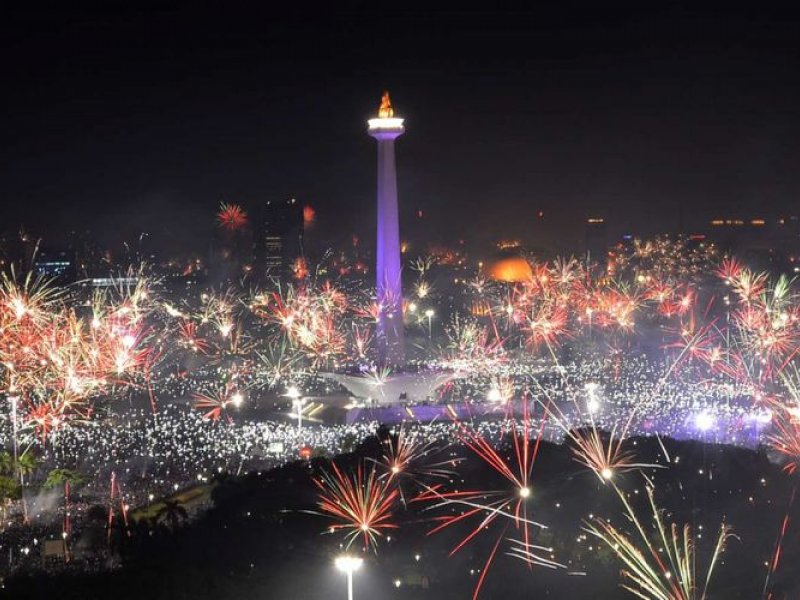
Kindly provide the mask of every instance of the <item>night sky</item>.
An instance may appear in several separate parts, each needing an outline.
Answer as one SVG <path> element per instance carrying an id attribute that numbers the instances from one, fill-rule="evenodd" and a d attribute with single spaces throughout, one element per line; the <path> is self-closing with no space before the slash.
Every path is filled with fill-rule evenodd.
<path id="1" fill-rule="evenodd" d="M 578 243 L 586 216 L 605 216 L 614 232 L 649 233 L 702 226 L 710 217 L 797 213 L 800 178 L 800 17 L 782 9 L 704 12 L 681 8 L 586 8 L 576 4 L 521 12 L 416 11 L 397 1 L 381 12 L 376 2 L 341 3 L 334 9 L 227 3 L 200 9 L 159 3 L 142 9 L 120 2 L 76 10 L 18 8 L 4 14 L 0 116 L 0 190 L 3 200 L 2 229 L 13 230 L 19 223 L 55 242 L 68 227 L 91 227 L 102 241 L 115 241 L 147 230 L 164 249 L 203 247 L 221 199 L 252 207 L 265 200 L 295 197 L 318 211 L 317 235 L 335 243 L 354 233 L 368 236 L 374 219 L 375 147 L 364 131 L 384 88 L 390 89 L 398 114 L 406 118 L 407 133 L 397 144 L 404 231 L 438 241 L 483 241 L 515 235 L 532 244 Z M 417 210 L 425 211 L 422 224 L 411 217 Z"/>

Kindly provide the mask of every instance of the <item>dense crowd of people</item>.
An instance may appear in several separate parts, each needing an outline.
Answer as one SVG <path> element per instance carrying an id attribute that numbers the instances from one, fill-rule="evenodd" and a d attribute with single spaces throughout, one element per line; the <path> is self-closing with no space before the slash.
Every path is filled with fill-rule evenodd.
<path id="1" fill-rule="evenodd" d="M 230 413 L 218 420 L 208 419 L 188 401 L 162 402 L 156 414 L 148 407 L 111 410 L 106 417 L 54 431 L 45 441 L 26 431 L 19 434 L 18 444 L 39 455 L 40 475 L 56 467 L 86 474 L 86 482 L 72 488 L 72 497 L 37 503 L 34 492 L 28 492 L 33 528 L 14 526 L 14 517 L 0 536 L 0 553 L 7 552 L 10 565 L 38 560 L 36 544 L 47 536 L 57 539 L 68 512 L 70 523 L 81 523 L 94 505 L 113 513 L 115 506 L 141 507 L 190 487 L 206 483 L 216 475 L 268 470 L 283 463 L 313 456 L 331 456 L 350 450 L 385 424 L 426 442 L 457 443 L 459 436 L 457 422 L 467 422 L 480 435 L 496 443 L 507 430 L 506 414 L 511 407 L 519 416 L 526 402 L 531 416 L 545 439 L 559 442 L 567 429 L 589 424 L 624 435 L 656 435 L 750 446 L 757 445 L 770 417 L 755 407 L 751 397 L 722 378 L 703 379 L 688 368 L 677 373 L 668 362 L 643 355 L 572 360 L 556 366 L 552 361 L 507 362 L 490 373 L 457 373 L 443 389 L 431 391 L 431 398 L 404 401 L 400 411 L 396 402 L 363 403 L 348 411 L 346 424 L 297 423 L 287 406 L 284 420 L 260 419 Z M 342 392 L 326 378 L 306 378 L 303 383 L 316 394 Z M 416 417 L 422 404 L 438 412 L 435 418 Z M 10 422 L 5 422 L 0 435 L 12 436 Z"/>

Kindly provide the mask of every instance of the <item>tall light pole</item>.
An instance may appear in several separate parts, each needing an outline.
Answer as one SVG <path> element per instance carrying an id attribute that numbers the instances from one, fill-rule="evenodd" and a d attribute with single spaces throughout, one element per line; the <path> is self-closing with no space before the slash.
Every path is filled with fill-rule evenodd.
<path id="1" fill-rule="evenodd" d="M 15 465 L 17 464 L 18 456 L 18 434 L 17 436 L 18 429 L 17 410 L 19 397 L 10 395 L 9 400 L 11 403 L 12 420 L 13 442 L 13 456 Z"/>
<path id="2" fill-rule="evenodd" d="M 426 316 L 428 321 L 429 335 L 429 339 L 432 339 L 432 319 L 434 315 L 435 314 L 433 309 L 427 309 L 425 312 L 425 316 Z"/>
<path id="3" fill-rule="evenodd" d="M 293 408 L 294 408 L 296 413 L 298 430 L 302 429 L 302 409 L 303 401 L 299 390 L 296 386 L 292 385 L 286 390 L 285 396 L 291 399 Z"/>
<path id="4" fill-rule="evenodd" d="M 380 310 L 377 326 L 377 340 L 379 359 L 381 366 L 403 364 L 405 351 L 404 335 L 398 200 L 394 140 L 404 133 L 403 119 L 395 117 L 388 91 L 384 92 L 377 117 L 368 120 L 368 134 L 377 141 L 378 151 L 377 180 L 377 228 L 376 273 L 377 300 Z"/>
<path id="5" fill-rule="evenodd" d="M 353 600 L 353 573 L 361 567 L 363 563 L 363 558 L 347 555 L 343 555 L 336 558 L 335 565 L 338 570 L 346 574 L 347 578 L 347 586 L 348 600 Z"/>

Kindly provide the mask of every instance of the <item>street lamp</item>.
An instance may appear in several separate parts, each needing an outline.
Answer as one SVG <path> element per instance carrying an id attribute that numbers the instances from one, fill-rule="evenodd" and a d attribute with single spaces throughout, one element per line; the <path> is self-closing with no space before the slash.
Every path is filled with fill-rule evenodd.
<path id="1" fill-rule="evenodd" d="M 487 394 L 487 400 L 490 402 L 499 402 L 503 400 L 503 396 L 501 390 L 496 386 L 492 386 L 489 390 Z"/>
<path id="2" fill-rule="evenodd" d="M 9 400 L 11 404 L 13 436 L 13 455 L 15 464 L 16 466 L 18 455 L 18 436 L 17 434 L 18 428 L 17 411 L 19 398 L 16 396 L 10 396 Z"/>
<path id="3" fill-rule="evenodd" d="M 433 309 L 427 309 L 425 312 L 425 316 L 426 316 L 428 320 L 429 332 L 429 339 L 432 338 L 432 319 L 434 315 L 435 314 Z"/>
<path id="4" fill-rule="evenodd" d="M 348 600 L 353 600 L 353 573 L 360 568 L 363 563 L 363 559 L 359 557 L 347 555 L 343 555 L 335 558 L 335 565 L 338 570 L 346 574 L 347 578 L 347 582 Z"/>
<path id="5" fill-rule="evenodd" d="M 291 399 L 293 408 L 295 410 L 298 422 L 298 429 L 302 429 L 302 411 L 303 401 L 301 397 L 301 393 L 295 385 L 290 385 L 287 389 L 285 396 Z"/>
<path id="6" fill-rule="evenodd" d="M 594 382 L 590 382 L 585 385 L 585 390 L 588 395 L 587 404 L 587 408 L 590 414 L 595 414 L 600 408 L 600 402 L 598 398 L 597 392 L 599 385 Z"/>

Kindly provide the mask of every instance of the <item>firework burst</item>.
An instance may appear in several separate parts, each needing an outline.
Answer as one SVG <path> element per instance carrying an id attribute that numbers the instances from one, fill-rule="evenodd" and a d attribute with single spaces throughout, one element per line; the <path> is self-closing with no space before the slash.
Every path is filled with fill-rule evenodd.
<path id="1" fill-rule="evenodd" d="M 728 539 L 732 536 L 730 528 L 722 524 L 704 575 L 698 573 L 695 539 L 689 524 L 680 528 L 675 524 L 665 525 L 662 515 L 655 503 L 653 489 L 648 484 L 647 494 L 655 529 L 655 535 L 648 533 L 648 527 L 642 523 L 622 492 L 617 491 L 625 507 L 626 515 L 634 526 L 636 534 L 630 535 L 612 525 L 607 521 L 598 518 L 587 525 L 587 531 L 598 538 L 610 548 L 624 566 L 622 572 L 623 582 L 621 586 L 642 600 L 705 600 L 713 571 Z"/>
<path id="2" fill-rule="evenodd" d="M 194 402 L 194 407 L 200 411 L 204 411 L 203 418 L 210 420 L 217 421 L 221 419 L 224 414 L 230 420 L 229 411 L 231 407 L 238 408 L 244 402 L 244 394 L 233 384 L 229 382 L 223 389 L 216 391 L 212 391 L 194 394 L 193 398 Z"/>
<path id="3" fill-rule="evenodd" d="M 239 231 L 247 225 L 248 219 L 247 213 L 239 205 L 222 202 L 217 216 L 217 222 L 220 227 L 229 231 Z"/>
<path id="4" fill-rule="evenodd" d="M 457 458 L 436 461 L 434 457 L 440 454 L 444 450 L 438 441 L 421 442 L 410 434 L 404 427 L 397 433 L 392 433 L 383 443 L 383 456 L 375 463 L 385 472 L 382 476 L 394 482 L 398 489 L 402 503 L 406 504 L 406 494 L 403 489 L 404 483 L 409 483 L 418 488 L 431 479 L 440 479 L 453 477 L 455 473 L 454 469 L 461 460 Z"/>
<path id="5" fill-rule="evenodd" d="M 430 535 L 463 523 L 473 522 L 468 533 L 450 552 L 451 557 L 482 532 L 494 530 L 498 535 L 495 543 L 483 566 L 482 573 L 474 591 L 473 598 L 478 597 L 485 578 L 493 563 L 500 545 L 511 527 L 521 536 L 521 543 L 527 551 L 526 562 L 530 565 L 556 566 L 551 557 L 537 553 L 531 528 L 546 529 L 545 525 L 529 518 L 529 504 L 533 496 L 532 469 L 539 451 L 545 419 L 536 430 L 529 409 L 529 402 L 525 401 L 523 405 L 523 413 L 518 423 L 513 417 L 508 419 L 505 428 L 510 447 L 510 455 L 494 446 L 478 433 L 462 423 L 457 423 L 459 440 L 478 458 L 500 476 L 506 486 L 498 490 L 488 490 L 445 491 L 441 485 L 429 486 L 415 501 L 432 501 L 432 508 L 461 508 L 463 512 L 434 518 L 438 524 L 430 531 Z"/>
<path id="6" fill-rule="evenodd" d="M 319 492 L 319 499 L 318 503 L 320 510 L 334 521 L 329 530 L 332 534 L 343 530 L 348 549 L 358 537 L 362 537 L 364 548 L 376 551 L 378 540 L 387 531 L 398 527 L 393 521 L 393 507 L 398 497 L 399 493 L 390 480 L 380 478 L 374 468 L 367 471 L 361 464 L 353 475 L 343 474 L 336 464 L 332 463 L 332 471 L 323 473 L 315 482 Z"/>

